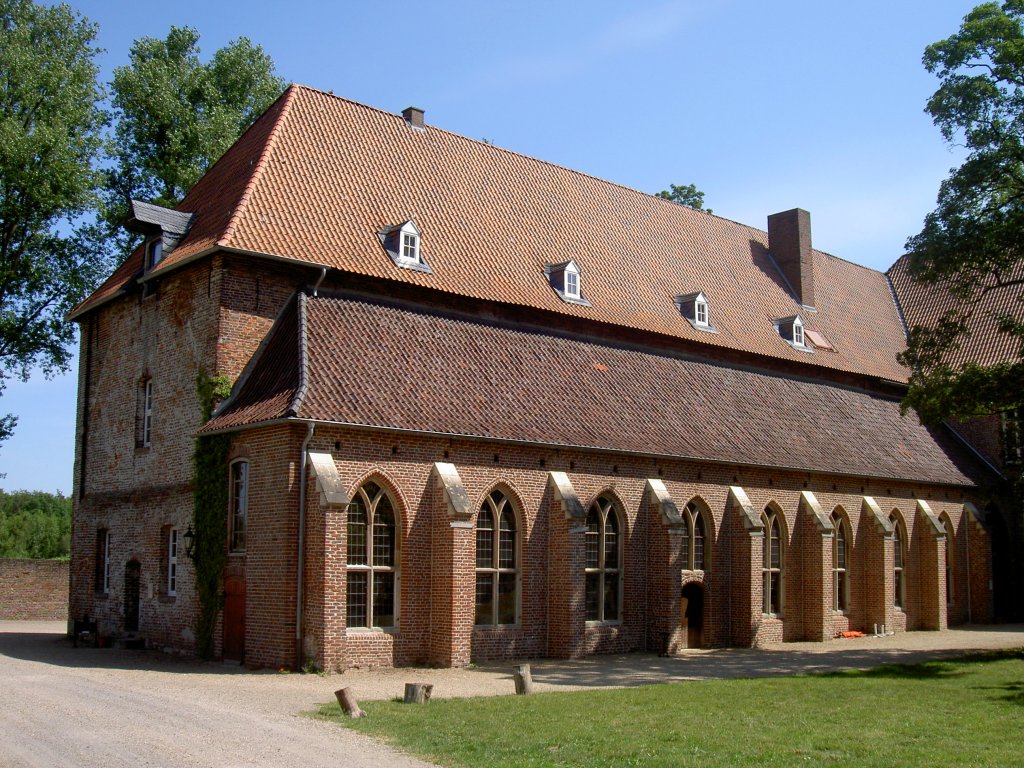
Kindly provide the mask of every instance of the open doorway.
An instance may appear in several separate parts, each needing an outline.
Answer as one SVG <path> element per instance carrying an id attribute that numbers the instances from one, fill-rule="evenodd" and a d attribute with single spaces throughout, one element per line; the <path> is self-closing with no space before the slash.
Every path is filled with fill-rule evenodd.
<path id="1" fill-rule="evenodd" d="M 680 600 L 680 621 L 686 641 L 686 648 L 698 648 L 703 647 L 704 601 L 704 588 L 700 583 L 690 582 L 683 587 Z"/>

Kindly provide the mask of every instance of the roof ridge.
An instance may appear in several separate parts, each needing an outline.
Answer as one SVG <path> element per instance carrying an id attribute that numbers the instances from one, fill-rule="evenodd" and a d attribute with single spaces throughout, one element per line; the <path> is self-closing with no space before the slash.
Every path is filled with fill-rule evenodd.
<path id="1" fill-rule="evenodd" d="M 767 230 L 763 230 L 745 223 L 716 214 L 703 209 L 697 209 L 661 198 L 657 193 L 648 193 L 630 186 L 589 173 L 482 140 L 428 123 L 427 127 L 431 130 L 437 131 L 459 139 L 570 173 L 577 176 L 589 179 L 648 198 L 655 198 L 664 202 L 679 205 L 692 211 L 751 230 L 767 234 Z M 292 87 L 315 94 L 332 98 L 362 109 L 370 110 L 395 119 L 405 120 L 400 114 L 340 96 L 332 92 L 295 82 Z"/>
<path id="2" fill-rule="evenodd" d="M 299 291 L 297 296 L 298 328 L 297 327 L 299 366 L 299 381 L 292 401 L 288 409 L 288 415 L 297 416 L 304 402 L 308 386 L 308 350 L 306 296 L 305 291 Z"/>
<path id="3" fill-rule="evenodd" d="M 223 247 L 229 247 L 238 223 L 245 211 L 253 193 L 267 164 L 268 157 L 276 145 L 278 136 L 282 125 L 290 113 L 290 106 L 294 101 L 297 90 L 303 87 L 293 83 L 274 102 L 284 99 L 281 109 L 265 141 L 255 168 L 239 199 L 231 216 L 221 236 L 217 241 L 217 245 Z"/>

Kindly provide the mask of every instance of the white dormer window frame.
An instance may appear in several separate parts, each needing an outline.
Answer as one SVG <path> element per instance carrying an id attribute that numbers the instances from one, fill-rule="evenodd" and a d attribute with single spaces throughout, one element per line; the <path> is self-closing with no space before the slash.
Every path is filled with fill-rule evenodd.
<path id="1" fill-rule="evenodd" d="M 429 273 L 432 271 L 424 256 L 422 246 L 422 234 L 413 220 L 409 219 L 400 224 L 383 229 L 376 234 L 382 246 L 396 267 Z"/>
<path id="2" fill-rule="evenodd" d="M 677 295 L 674 301 L 679 311 L 695 330 L 711 333 L 718 333 L 711 323 L 710 312 L 710 303 L 702 291 L 697 292 L 684 295 Z"/>
<path id="3" fill-rule="evenodd" d="M 780 319 L 775 321 L 775 325 L 780 337 L 796 350 L 811 353 L 814 351 L 812 347 L 806 343 L 803 321 L 799 314 L 794 316 Z"/>
<path id="4" fill-rule="evenodd" d="M 580 299 L 580 274 L 575 265 L 570 263 L 566 268 L 564 274 L 564 292 L 567 298 Z"/>
<path id="5" fill-rule="evenodd" d="M 708 313 L 708 305 L 707 301 L 700 297 L 695 300 L 694 305 L 695 323 L 700 326 L 705 327 L 709 326 Z"/>
<path id="6" fill-rule="evenodd" d="M 406 222 L 399 231 L 399 258 L 403 261 L 419 264 L 423 263 L 420 256 L 420 235 L 418 231 L 411 222 Z"/>
<path id="7" fill-rule="evenodd" d="M 582 290 L 582 270 L 574 259 L 558 264 L 545 264 L 544 271 L 551 287 L 563 302 L 585 306 L 591 306 L 590 302 L 584 296 Z"/>

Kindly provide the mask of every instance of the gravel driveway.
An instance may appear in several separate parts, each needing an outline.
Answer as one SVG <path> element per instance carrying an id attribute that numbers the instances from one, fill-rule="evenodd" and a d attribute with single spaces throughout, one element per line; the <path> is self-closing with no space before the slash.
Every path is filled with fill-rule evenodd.
<path id="1" fill-rule="evenodd" d="M 461 670 L 398 669 L 394 670 L 352 670 L 328 677 L 243 670 L 237 666 L 189 661 L 158 652 L 73 648 L 63 636 L 63 622 L 0 622 L 0 677 L 3 702 L 0 708 L 0 768 L 68 766 L 106 768 L 157 766 L 246 766 L 311 768 L 315 766 L 383 768 L 426 765 L 335 725 L 315 721 L 298 714 L 334 698 L 334 689 L 349 685 L 360 700 L 400 697 L 405 681 L 433 682 L 435 697 L 512 694 L 511 663 Z M 593 657 L 577 661 L 541 660 L 530 662 L 537 690 L 572 690 L 725 677 L 774 675 L 914 661 L 971 650 L 1024 647 L 1024 625 L 1002 625 L 841 640 L 824 643 L 790 643 L 763 648 L 689 651 L 675 658 L 659 658 L 650 654 Z"/>

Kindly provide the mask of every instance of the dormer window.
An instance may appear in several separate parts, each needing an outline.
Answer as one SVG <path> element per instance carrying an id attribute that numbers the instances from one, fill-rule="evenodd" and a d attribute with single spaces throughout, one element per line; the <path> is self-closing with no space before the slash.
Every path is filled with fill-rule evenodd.
<path id="1" fill-rule="evenodd" d="M 163 254 L 163 245 L 161 236 L 147 242 L 146 249 L 145 268 L 147 272 L 156 267 L 161 261 Z"/>
<path id="2" fill-rule="evenodd" d="M 382 245 L 395 265 L 402 268 L 415 270 L 430 273 L 431 269 L 424 259 L 421 247 L 421 232 L 412 220 L 408 220 L 403 223 L 378 232 L 378 237 Z"/>
<path id="3" fill-rule="evenodd" d="M 590 302 L 586 300 L 582 293 L 581 286 L 581 269 L 574 259 L 557 264 L 549 264 L 544 267 L 545 274 L 552 288 L 564 302 L 585 306 L 591 306 Z"/>
<path id="4" fill-rule="evenodd" d="M 780 336 L 796 349 L 809 352 L 814 351 L 809 347 L 805 343 L 804 325 L 800 315 L 779 319 L 775 323 Z"/>
<path id="5" fill-rule="evenodd" d="M 567 269 L 565 273 L 565 295 L 569 298 L 580 299 L 579 278 L 579 274 L 573 270 Z"/>
<path id="6" fill-rule="evenodd" d="M 701 292 L 676 296 L 675 303 L 680 312 L 690 323 L 695 329 L 713 333 L 717 332 L 710 322 L 710 309 L 707 297 Z"/>

